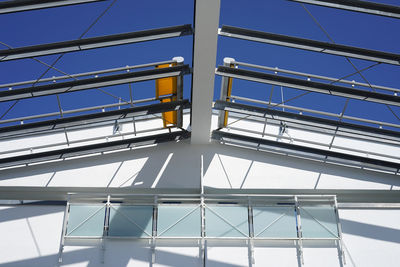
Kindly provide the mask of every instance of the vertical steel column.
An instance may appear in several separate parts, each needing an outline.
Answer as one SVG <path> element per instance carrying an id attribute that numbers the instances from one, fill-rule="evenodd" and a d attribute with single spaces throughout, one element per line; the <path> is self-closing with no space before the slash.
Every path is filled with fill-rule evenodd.
<path id="1" fill-rule="evenodd" d="M 201 190 L 200 198 L 201 204 L 200 202 L 201 216 L 201 256 L 203 267 L 207 266 L 206 265 L 206 253 L 205 234 L 205 213 L 204 194 L 204 180 L 203 182 L 204 174 L 204 168 L 203 155 L 201 155 L 201 160 L 200 165 L 201 163 L 200 170 L 201 174 L 200 175 L 200 192 Z"/>
<path id="2" fill-rule="evenodd" d="M 220 96 L 220 100 L 223 101 L 230 101 L 230 98 L 232 86 L 232 80 L 234 79 L 224 76 L 222 76 L 221 83 Z M 227 125 L 228 115 L 228 111 L 225 111 L 221 110 L 220 112 L 219 110 L 218 123 L 218 128 L 222 128 L 226 126 Z M 233 62 L 235 61 L 234 58 L 225 57 L 224 60 L 224 66 L 228 67 L 232 67 L 234 66 Z"/>
<path id="3" fill-rule="evenodd" d="M 176 101 L 180 101 L 183 100 L 183 75 L 179 75 L 178 77 L 177 75 L 177 92 Z M 177 111 L 177 127 L 181 128 L 183 124 L 183 109 L 181 106 Z M 175 57 L 171 60 L 175 61 L 177 66 L 185 64 L 184 63 L 184 58 L 182 57 Z"/>
<path id="4" fill-rule="evenodd" d="M 196 0 L 195 5 L 194 43 L 193 58 L 192 93 L 191 126 L 192 131 L 191 136 L 191 144 L 208 144 L 210 140 L 213 95 L 214 91 L 215 68 L 217 48 L 218 31 L 220 10 L 220 0 Z"/>
<path id="5" fill-rule="evenodd" d="M 297 242 L 298 254 L 302 265 L 304 265 L 303 249 L 302 236 L 302 231 L 300 213 L 300 209 L 297 196 L 294 197 L 295 201 L 295 207 L 297 223 L 297 232 L 298 240 Z"/>
<path id="6" fill-rule="evenodd" d="M 248 214 L 249 232 L 249 267 L 253 266 L 255 264 L 254 245 L 254 229 L 253 216 L 253 212 L 252 205 L 250 197 L 248 199 Z"/>
<path id="7" fill-rule="evenodd" d="M 62 232 L 61 235 L 59 249 L 59 254 L 57 266 L 61 266 L 62 260 L 62 256 L 64 248 L 65 238 L 66 231 L 68 219 L 69 217 L 69 206 L 70 208 L 69 201 L 69 196 L 68 198 L 64 215 L 63 220 Z"/>
<path id="8" fill-rule="evenodd" d="M 334 209 L 336 217 L 337 227 L 339 239 L 338 242 L 339 258 L 341 262 L 342 265 L 346 265 L 346 260 L 344 251 L 343 247 L 343 240 L 341 224 L 338 212 L 337 196 L 334 196 Z"/>
<path id="9" fill-rule="evenodd" d="M 105 251 L 106 247 L 105 244 L 105 238 L 108 236 L 109 224 L 110 206 L 111 208 L 110 199 L 110 194 L 109 196 L 108 194 L 107 199 L 104 224 L 103 233 L 101 241 L 101 262 L 104 263 L 105 261 Z"/>
<path id="10" fill-rule="evenodd" d="M 155 262 L 155 251 L 157 232 L 157 227 L 158 203 L 158 196 L 154 196 L 153 216 L 153 217 L 152 233 L 151 244 L 151 265 L 152 267 Z"/>

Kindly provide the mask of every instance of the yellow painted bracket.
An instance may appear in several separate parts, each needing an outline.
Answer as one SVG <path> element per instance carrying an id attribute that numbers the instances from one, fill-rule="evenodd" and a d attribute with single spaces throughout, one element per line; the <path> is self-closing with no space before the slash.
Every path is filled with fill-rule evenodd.
<path id="1" fill-rule="evenodd" d="M 165 78 L 156 79 L 156 98 L 160 100 L 161 103 L 171 102 L 177 100 L 177 77 L 169 77 Z M 170 111 L 162 113 L 163 124 L 164 128 L 173 127 L 177 125 L 177 111 Z M 164 64 L 156 66 L 156 68 L 166 68 L 171 67 L 176 65 L 176 62 L 171 64 Z"/>

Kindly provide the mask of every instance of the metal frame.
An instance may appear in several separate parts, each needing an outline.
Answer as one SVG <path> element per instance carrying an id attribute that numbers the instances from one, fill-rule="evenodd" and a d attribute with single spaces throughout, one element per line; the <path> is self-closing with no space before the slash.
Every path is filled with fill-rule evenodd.
<path id="1" fill-rule="evenodd" d="M 191 71 L 188 65 L 180 65 L 167 68 L 146 70 L 139 71 L 93 78 L 50 84 L 5 91 L 0 91 L 0 102 L 23 99 L 48 95 L 92 89 L 99 87 L 105 87 L 129 83 L 156 79 L 161 78 L 177 76 L 187 74 Z"/>
<path id="2" fill-rule="evenodd" d="M 149 240 L 149 244 L 151 251 L 151 263 L 155 264 L 155 250 L 157 240 L 194 240 L 200 243 L 200 255 L 204 267 L 206 262 L 206 247 L 207 240 L 228 240 L 232 242 L 245 240 L 249 247 L 249 262 L 251 266 L 255 263 L 254 254 L 255 240 L 268 240 L 273 241 L 277 240 L 292 241 L 301 244 L 303 237 L 299 236 L 295 238 L 255 238 L 252 225 L 253 217 L 252 211 L 253 203 L 257 206 L 279 206 L 285 203 L 298 207 L 298 198 L 304 199 L 306 205 L 325 205 L 331 203 L 336 203 L 336 196 L 332 195 L 316 196 L 280 195 L 260 195 L 252 197 L 248 196 L 216 196 L 210 196 L 206 199 L 202 188 L 201 193 L 194 195 L 167 195 L 154 194 L 132 195 L 107 195 L 106 205 L 103 197 L 86 195 L 87 196 L 74 195 L 69 197 L 64 215 L 63 228 L 60 242 L 59 257 L 59 266 L 62 262 L 62 253 L 64 246 L 68 245 L 65 240 L 87 240 L 100 239 L 102 250 L 102 261 L 104 264 L 105 246 L 107 239 L 138 240 Z M 216 203 L 224 199 L 231 201 L 236 201 L 236 204 L 231 204 L 228 206 L 241 206 L 245 205 L 247 208 L 247 218 L 249 226 L 248 233 L 243 237 L 205 237 L 205 223 L 206 219 L 204 214 L 205 202 Z M 178 205 L 186 204 L 191 205 L 195 204 L 196 209 L 201 208 L 200 218 L 201 220 L 201 233 L 199 237 L 160 237 L 157 230 L 158 212 L 158 207 L 168 201 L 178 201 Z M 130 237 L 108 236 L 110 210 L 112 205 L 111 199 L 120 203 L 119 205 L 130 205 L 134 206 L 149 205 L 153 205 L 152 226 L 152 234 L 148 237 Z M 71 204 L 86 205 L 90 205 L 103 203 L 102 205 L 106 207 L 103 235 L 98 237 L 76 236 L 67 236 L 66 232 L 69 214 L 69 208 Z M 328 241 L 337 240 L 341 241 L 341 235 L 336 238 L 307 238 L 307 240 L 324 240 Z M 180 221 L 190 215 L 194 211 L 190 211 L 171 226 L 175 225 Z M 297 234 L 302 229 L 295 226 Z M 298 248 L 302 254 L 302 247 L 298 245 Z M 227 223 L 236 229 L 236 227 L 228 222 Z M 202 169 L 202 158 L 201 160 L 201 171 Z M 227 206 L 223 204 L 216 204 L 218 205 Z M 300 213 L 296 213 L 298 217 Z M 80 224 L 84 223 L 87 219 Z"/>
<path id="3" fill-rule="evenodd" d="M 132 148 L 145 145 L 169 141 L 184 139 L 190 137 L 190 133 L 187 131 L 177 131 L 174 132 L 127 139 L 100 143 L 91 145 L 87 145 L 63 149 L 48 151 L 4 158 L 0 158 L 0 168 L 1 168 L 46 161 L 53 160 L 58 160 L 77 156 L 109 151 L 115 150 Z"/>
<path id="4" fill-rule="evenodd" d="M 0 2 L 0 14 L 4 14 L 11 13 L 26 11 L 41 9 L 52 8 L 56 7 L 73 5 L 89 3 L 95 2 L 106 1 L 104 0 L 55 0 L 57 1 L 49 0 L 15 0 L 11 1 L 6 1 Z"/>
<path id="5" fill-rule="evenodd" d="M 303 125 L 305 124 L 314 127 L 323 128 L 327 130 L 349 133 L 357 136 L 361 135 L 392 140 L 400 143 L 400 132 L 360 125 L 339 121 L 305 115 L 284 111 L 269 108 L 265 108 L 248 105 L 217 100 L 214 105 L 214 109 L 221 110 L 230 111 L 243 114 L 276 120 L 295 123 Z"/>
<path id="6" fill-rule="evenodd" d="M 305 77 L 309 79 L 313 78 L 328 81 L 334 83 L 341 83 L 348 84 L 354 86 L 360 86 L 368 88 L 383 90 L 389 91 L 397 93 L 400 92 L 400 89 L 384 86 L 365 83 L 357 82 L 353 80 L 352 81 L 338 78 L 335 78 L 324 76 L 301 72 L 291 70 L 283 69 L 276 67 L 271 67 L 254 64 L 242 62 L 234 61 L 231 63 L 237 66 L 242 66 L 251 68 L 255 68 L 274 72 L 275 74 L 282 73 Z"/>
<path id="7" fill-rule="evenodd" d="M 0 51 L 0 62 L 4 61 L 35 57 L 56 54 L 73 52 L 98 48 L 148 41 L 183 36 L 192 34 L 192 29 L 190 24 L 147 30 L 127 33 L 111 35 L 81 39 L 69 41 L 23 47 L 1 50 Z"/>
<path id="8" fill-rule="evenodd" d="M 174 59 L 172 60 L 164 61 L 144 64 L 129 66 L 129 65 L 122 67 L 107 69 L 82 73 L 63 75 L 65 76 L 54 76 L 50 78 L 46 78 L 17 82 L 5 84 L 0 84 L 0 88 L 7 88 L 11 90 L 15 87 L 28 84 L 32 86 L 40 83 L 47 82 L 55 82 L 61 80 L 72 79 L 76 79 L 82 77 L 88 76 L 92 76 L 109 73 L 118 72 L 124 71 L 129 72 L 134 69 L 152 67 L 163 64 L 167 64 L 176 63 Z"/>
<path id="9" fill-rule="evenodd" d="M 321 161 L 327 163 L 337 164 L 349 166 L 354 166 L 391 172 L 397 174 L 400 168 L 400 163 L 391 162 L 382 160 L 358 156 L 327 150 L 280 142 L 265 139 L 246 136 L 220 131 L 216 131 L 214 130 L 212 134 L 212 138 L 221 142 L 241 145 L 247 147 L 252 146 L 256 146 L 258 150 L 264 150 L 277 153 Z"/>
<path id="10" fill-rule="evenodd" d="M 207 197 L 202 193 L 195 195 L 166 195 L 152 194 L 121 196 L 108 195 L 105 206 L 107 207 L 105 217 L 103 235 L 98 237 L 74 236 L 66 236 L 66 226 L 68 222 L 69 211 L 68 207 L 72 204 L 86 205 L 84 204 L 92 205 L 96 203 L 104 203 L 104 198 L 93 195 L 91 198 L 89 195 L 83 196 L 75 195 L 70 197 L 64 217 L 63 229 L 60 248 L 61 254 L 66 240 L 81 240 L 102 239 L 102 250 L 104 256 L 105 242 L 108 239 L 120 239 L 149 240 L 149 245 L 152 252 L 151 262 L 155 264 L 155 249 L 157 240 L 193 240 L 201 243 L 200 252 L 202 258 L 203 264 L 206 262 L 206 250 L 205 245 L 208 240 L 228 240 L 232 242 L 245 240 L 249 247 L 249 263 L 254 265 L 254 248 L 257 240 L 268 240 L 273 241 L 277 240 L 292 241 L 296 242 L 298 249 L 299 255 L 303 264 L 302 251 L 302 240 L 324 240 L 328 241 L 337 240 L 341 241 L 341 236 L 334 238 L 303 238 L 301 234 L 301 230 L 299 206 L 298 198 L 308 205 L 325 205 L 329 204 L 334 205 L 336 202 L 336 197 L 331 195 L 319 196 L 283 195 L 245 196 L 211 196 Z M 152 234 L 148 237 L 131 237 L 107 236 L 108 226 L 108 216 L 112 201 L 119 201 L 122 205 L 153 205 L 152 226 Z M 201 234 L 197 237 L 160 237 L 157 232 L 158 206 L 163 205 L 165 201 L 173 201 L 178 203 L 174 205 L 195 205 L 195 209 L 201 208 L 204 211 L 200 213 L 201 225 Z M 252 225 L 253 218 L 252 209 L 253 206 L 281 206 L 284 203 L 294 206 L 293 212 L 297 217 L 297 225 L 293 225 L 296 229 L 297 237 L 289 238 L 258 238 L 254 236 L 254 229 Z M 247 218 L 249 226 L 248 231 L 244 237 L 209 237 L 205 236 L 205 230 L 204 226 L 206 219 L 204 212 L 205 201 L 220 206 L 243 206 L 247 207 Z M 232 201 L 236 204 L 217 204 L 224 200 Z M 175 222 L 172 226 L 188 216 L 194 211 L 191 211 Z M 235 229 L 236 227 L 228 222 L 218 214 L 215 214 Z"/>
<path id="11" fill-rule="evenodd" d="M 299 49 L 317 52 L 349 57 L 366 60 L 390 64 L 396 65 L 400 65 L 400 55 L 392 53 L 366 49 L 362 48 L 324 42 L 308 39 L 271 33 L 224 25 L 219 31 L 219 35 L 227 37 L 235 38 L 264 43 L 289 47 Z"/>
<path id="12" fill-rule="evenodd" d="M 308 4 L 316 5 L 333 8 L 341 9 L 358 12 L 388 17 L 400 19 L 400 7 L 396 6 L 366 1 L 354 0 L 290 0 L 290 1 Z"/>
<path id="13" fill-rule="evenodd" d="M 396 128 L 400 129 L 400 125 L 386 122 L 367 119 L 344 115 L 335 113 L 320 111 L 312 109 L 301 107 L 294 106 L 278 103 L 259 100 L 233 95 L 231 95 L 231 99 L 235 100 L 239 100 L 249 102 L 265 105 L 273 107 L 278 107 L 298 111 L 300 115 L 304 112 L 336 118 L 340 118 L 359 122 L 377 125 L 380 129 L 384 126 Z"/>
<path id="14" fill-rule="evenodd" d="M 397 106 L 400 106 L 400 96 L 391 95 L 373 92 L 340 86 L 317 82 L 298 79 L 289 77 L 281 76 L 260 72 L 242 69 L 230 68 L 223 66 L 218 66 L 216 73 L 218 75 L 258 82 L 292 88 L 302 90 L 326 94 L 344 97 L 366 101 Z"/>
<path id="15" fill-rule="evenodd" d="M 136 117 L 139 116 L 154 114 L 167 111 L 179 110 L 190 107 L 190 103 L 187 99 L 182 101 L 178 101 L 148 105 L 144 106 L 121 109 L 109 111 L 70 117 L 66 117 L 53 120 L 44 121 L 18 125 L 5 127 L 0 127 L 0 138 L 30 133 L 53 130 L 63 128 L 77 126 L 81 126 L 83 127 L 89 124 L 112 120 L 117 120 Z"/>

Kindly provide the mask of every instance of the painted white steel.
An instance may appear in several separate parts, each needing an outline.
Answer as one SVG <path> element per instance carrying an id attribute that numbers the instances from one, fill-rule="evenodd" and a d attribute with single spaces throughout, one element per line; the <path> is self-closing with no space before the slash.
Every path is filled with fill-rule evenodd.
<path id="1" fill-rule="evenodd" d="M 211 122 L 214 81 L 214 76 L 216 58 L 217 42 L 218 35 L 217 34 L 219 21 L 220 5 L 220 0 L 202 0 L 196 2 L 194 45 L 193 71 L 192 80 L 193 78 L 192 97 L 192 131 L 191 140 L 192 144 L 205 144 L 209 143 Z"/>

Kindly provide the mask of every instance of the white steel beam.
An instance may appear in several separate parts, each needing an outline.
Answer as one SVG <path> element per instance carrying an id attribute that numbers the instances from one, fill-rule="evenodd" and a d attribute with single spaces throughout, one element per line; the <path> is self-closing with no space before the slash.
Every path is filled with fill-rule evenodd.
<path id="1" fill-rule="evenodd" d="M 199 0 L 195 2 L 195 18 L 193 62 L 192 95 L 192 106 L 191 125 L 192 131 L 191 144 L 204 144 L 209 143 L 210 137 L 212 106 L 214 82 L 214 76 L 216 57 L 220 6 L 220 0 Z"/>

